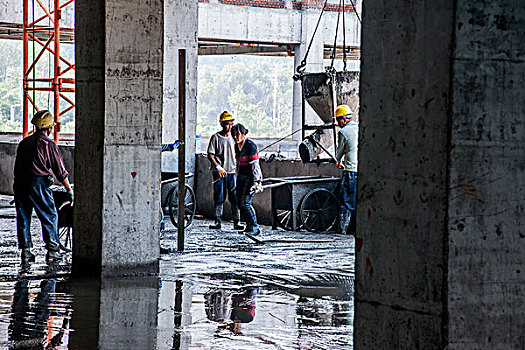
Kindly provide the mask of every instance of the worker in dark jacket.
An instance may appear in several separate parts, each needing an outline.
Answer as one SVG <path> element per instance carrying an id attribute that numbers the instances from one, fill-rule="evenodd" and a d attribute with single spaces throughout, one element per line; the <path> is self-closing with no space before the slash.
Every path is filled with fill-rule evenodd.
<path id="1" fill-rule="evenodd" d="M 45 110 L 36 113 L 31 120 L 36 129 L 34 133 L 20 142 L 17 151 L 14 170 L 14 194 L 17 218 L 17 231 L 18 245 L 22 252 L 22 263 L 35 261 L 35 256 L 30 250 L 32 243 L 30 229 L 33 208 L 41 222 L 43 239 L 47 250 L 46 261 L 51 262 L 60 260 L 58 234 L 58 216 L 50 186 L 53 184 L 53 174 L 65 187 L 73 202 L 73 192 L 68 180 L 68 173 L 65 168 L 57 146 L 49 137 L 55 124 L 53 117 L 49 111 Z"/>

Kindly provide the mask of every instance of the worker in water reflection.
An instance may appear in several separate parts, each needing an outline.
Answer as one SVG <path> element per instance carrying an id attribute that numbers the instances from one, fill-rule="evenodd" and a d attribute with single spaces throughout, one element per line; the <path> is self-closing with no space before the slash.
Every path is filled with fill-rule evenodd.
<path id="1" fill-rule="evenodd" d="M 223 213 L 223 205 L 227 196 L 230 203 L 234 224 L 234 230 L 243 230 L 244 228 L 240 223 L 240 214 L 237 206 L 236 189 L 236 164 L 234 147 L 235 143 L 230 133 L 235 119 L 229 112 L 225 111 L 219 116 L 219 122 L 222 128 L 220 131 L 211 136 L 207 151 L 209 162 L 210 160 L 213 179 L 213 194 L 215 210 L 215 223 L 209 226 L 210 229 L 221 229 L 221 225 Z"/>
<path id="2" fill-rule="evenodd" d="M 255 211 L 251 203 L 255 194 L 263 191 L 262 183 L 263 179 L 259 161 L 258 149 L 255 143 L 247 138 L 248 130 L 241 124 L 237 124 L 232 127 L 232 136 L 235 142 L 235 152 L 237 164 L 237 202 L 242 214 L 243 219 L 246 223 L 246 229 L 238 232 L 242 234 L 258 235 L 261 231 L 258 225 Z"/>
<path id="3" fill-rule="evenodd" d="M 260 289 L 253 287 L 247 287 L 242 293 L 232 294 L 232 308 L 230 316 L 230 319 L 234 322 L 232 331 L 236 334 L 241 334 L 241 323 L 249 323 L 253 321 L 255 317 L 256 301 L 256 297 Z"/>
<path id="4" fill-rule="evenodd" d="M 56 280 L 55 279 L 43 280 L 40 284 L 40 290 L 34 299 L 30 295 L 30 285 L 28 280 L 20 280 L 16 282 L 12 305 L 12 317 L 8 329 L 8 334 L 13 348 L 20 349 L 44 349 L 47 343 L 47 348 L 54 348 L 62 343 L 63 336 L 68 323 L 68 319 L 64 318 L 63 327 L 58 331 L 49 329 L 49 320 L 56 306 L 55 302 Z"/>
<path id="5" fill-rule="evenodd" d="M 71 202 L 73 202 L 73 192 L 68 180 L 68 174 L 66 170 L 57 145 L 49 137 L 56 123 L 50 111 L 44 110 L 36 113 L 31 120 L 36 129 L 34 133 L 20 142 L 17 151 L 14 169 L 14 197 L 16 209 L 18 246 L 22 251 L 22 264 L 35 261 L 35 256 L 30 250 L 32 243 L 30 229 L 33 208 L 41 222 L 43 239 L 47 250 L 46 261 L 51 262 L 60 260 L 58 234 L 58 217 L 51 188 L 53 181 L 53 173 L 58 181 L 62 183 L 68 192 Z"/>
<path id="6" fill-rule="evenodd" d="M 337 166 L 344 169 L 343 171 L 340 188 L 340 195 L 341 203 L 338 232 L 344 234 L 348 233 L 352 215 L 355 214 L 357 183 L 358 155 L 358 115 L 353 113 L 348 105 L 341 105 L 336 108 L 335 117 L 337 124 L 341 128 L 338 133 L 336 156 Z M 344 161 L 342 161 L 344 155 Z M 350 233 L 355 234 L 355 232 Z"/>

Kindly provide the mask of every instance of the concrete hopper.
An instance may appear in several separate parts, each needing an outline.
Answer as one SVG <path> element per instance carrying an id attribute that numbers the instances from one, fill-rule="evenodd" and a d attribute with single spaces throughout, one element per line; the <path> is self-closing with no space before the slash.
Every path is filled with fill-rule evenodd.
<path id="1" fill-rule="evenodd" d="M 341 72 L 302 73 L 300 77 L 302 84 L 302 90 L 304 99 L 312 108 L 325 124 L 314 126 L 303 124 L 303 130 L 308 129 L 315 129 L 316 131 L 310 135 L 305 137 L 299 147 L 299 154 L 303 162 L 313 162 L 324 151 L 333 158 L 329 153 L 327 149 L 334 145 L 334 139 L 335 133 L 333 124 L 334 110 L 335 106 L 345 104 L 349 106 L 353 113 L 359 113 L 359 72 L 352 72 L 345 71 Z M 336 99 L 336 103 L 334 107 L 333 92 L 335 89 Z M 332 78 L 335 83 L 332 88 Z"/>
<path id="2" fill-rule="evenodd" d="M 324 123 L 331 123 L 333 119 L 332 90 L 330 82 L 332 73 L 323 72 L 321 73 L 305 73 L 301 74 L 301 78 L 303 95 L 306 101 L 318 115 Z M 359 102 L 359 72 L 341 71 L 343 72 L 336 72 L 334 78 L 335 79 L 336 105 L 347 104 L 354 113 L 358 112 Z"/>

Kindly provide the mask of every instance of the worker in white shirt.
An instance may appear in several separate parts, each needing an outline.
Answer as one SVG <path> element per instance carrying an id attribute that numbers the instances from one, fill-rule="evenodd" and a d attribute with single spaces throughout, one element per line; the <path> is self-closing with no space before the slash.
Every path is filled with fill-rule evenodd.
<path id="1" fill-rule="evenodd" d="M 220 131 L 211 136 L 209 143 L 207 152 L 211 167 L 213 178 L 213 194 L 215 209 L 215 224 L 209 226 L 210 229 L 221 229 L 221 225 L 223 213 L 223 204 L 228 196 L 229 203 L 230 201 L 235 231 L 245 229 L 240 223 L 240 213 L 237 206 L 236 193 L 236 161 L 234 148 L 235 144 L 230 132 L 235 119 L 231 113 L 224 111 L 219 118 L 219 122 L 222 128 Z"/>

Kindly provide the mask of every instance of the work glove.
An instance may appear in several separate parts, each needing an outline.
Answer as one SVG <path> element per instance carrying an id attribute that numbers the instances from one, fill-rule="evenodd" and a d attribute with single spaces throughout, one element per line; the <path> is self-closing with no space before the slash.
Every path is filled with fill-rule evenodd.
<path id="1" fill-rule="evenodd" d="M 216 168 L 216 169 L 218 173 L 221 178 L 225 178 L 227 175 L 225 170 L 219 165 Z"/>
<path id="2" fill-rule="evenodd" d="M 255 182 L 250 189 L 250 193 L 253 194 L 259 193 L 263 192 L 263 187 L 261 182 Z"/>
<path id="3" fill-rule="evenodd" d="M 73 191 L 69 191 L 67 192 L 70 202 L 71 202 L 71 206 L 73 206 L 74 200 L 74 196 Z"/>

